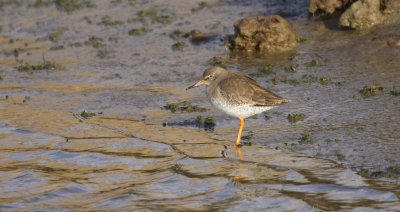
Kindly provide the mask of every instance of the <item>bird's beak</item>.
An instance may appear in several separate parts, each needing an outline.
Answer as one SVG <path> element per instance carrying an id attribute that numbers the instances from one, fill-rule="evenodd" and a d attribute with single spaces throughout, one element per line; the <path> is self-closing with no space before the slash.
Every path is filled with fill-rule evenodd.
<path id="1" fill-rule="evenodd" d="M 197 83 L 186 88 L 186 90 L 188 90 L 192 88 L 197 87 L 208 83 L 203 79 L 197 82 Z"/>

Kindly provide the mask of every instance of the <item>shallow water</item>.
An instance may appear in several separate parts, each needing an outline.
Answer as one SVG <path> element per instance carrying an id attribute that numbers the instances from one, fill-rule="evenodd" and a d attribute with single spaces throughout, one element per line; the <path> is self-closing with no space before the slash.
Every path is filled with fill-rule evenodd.
<path id="1" fill-rule="evenodd" d="M 216 209 L 237 210 L 265 209 L 306 211 L 318 209 L 358 209 L 369 208 L 395 210 L 400 206 L 398 196 L 400 192 L 400 187 L 388 187 L 370 182 L 352 171 L 329 161 L 266 149 L 262 147 L 249 147 L 243 150 L 244 160 L 238 160 L 235 150 L 228 147 L 226 157 L 202 147 L 224 150 L 222 144 L 192 143 L 185 147 L 179 147 L 187 144 L 168 144 L 134 137 L 86 139 L 70 139 L 67 143 L 64 138 L 10 127 L 3 125 L 0 129 L 2 137 L 1 158 L 1 209 L 12 209 L 49 210 L 56 209 L 139 209 L 162 210 L 172 209 L 177 210 L 212 210 Z"/>
<path id="2" fill-rule="evenodd" d="M 196 1 L 138 1 L 133 7 L 126 1 L 111 3 L 107 1 L 95 1 L 96 8 L 85 8 L 69 13 L 59 11 L 54 5 L 34 7 L 34 1 L 17 4 L 6 3 L 1 10 L 0 63 L 0 142 L 0 210 L 54 210 L 58 209 L 149 210 L 276 210 L 280 211 L 347 210 L 383 209 L 389 211 L 400 210 L 399 152 L 400 148 L 399 120 L 400 99 L 389 92 L 400 88 L 400 49 L 396 44 L 400 39 L 398 24 L 384 26 L 362 33 L 343 31 L 317 19 L 306 17 L 307 1 L 300 1 L 290 4 L 274 0 L 266 4 L 262 1 L 208 1 L 208 6 L 201 8 Z M 268 112 L 247 120 L 244 133 L 252 144 L 239 151 L 233 146 L 238 121 L 212 108 L 205 98 L 204 89 L 184 90 L 198 79 L 214 55 L 226 59 L 228 69 L 253 76 L 263 85 L 289 99 L 291 103 Z M 308 39 L 294 51 L 279 55 L 230 55 L 223 45 L 224 35 L 233 33 L 233 22 L 247 15 L 281 13 L 293 24 L 297 32 Z M 214 40 L 195 46 L 185 38 L 180 38 L 187 46 L 180 51 L 173 51 L 171 46 L 176 42 L 168 36 L 175 29 L 187 32 L 195 28 L 217 36 Z M 41 63 L 44 58 L 61 66 L 55 70 L 26 73 L 17 71 L 15 67 L 22 61 L 33 64 Z M 168 103 L 175 103 L 185 101 L 207 108 L 206 112 L 171 112 L 162 108 Z M 156 20 L 132 21 L 140 10 L 153 11 L 171 19 L 171 23 L 163 24 Z M 207 131 L 195 124 L 195 117 L 214 117 L 216 121 L 215 131 Z M 386 89 L 370 97 L 362 97 L 359 92 L 363 86 L 381 86 Z M 92 35 L 103 39 L 99 49 L 84 44 Z M 129 36 L 128 30 L 146 26 L 150 31 L 140 36 Z M 304 113 L 305 119 L 296 123 L 287 122 L 287 114 Z M 273 73 L 259 77 L 255 75 L 260 67 L 271 65 Z M 124 23 L 106 26 L 100 22 L 105 15 Z M 85 109 L 97 112 L 95 117 L 84 119 L 78 115 Z M 48 41 L 49 34 L 62 30 L 59 41 Z M 321 64 L 312 67 L 306 64 L 315 59 Z M 295 72 L 288 72 L 285 68 L 292 65 L 297 67 Z M 97 56 L 100 51 L 108 51 L 106 58 Z M 49 50 L 50 46 L 65 46 L 60 50 Z M 332 81 L 320 83 L 321 77 L 329 77 Z M 310 140 L 300 141 L 306 133 Z M 69 45 L 80 42 L 81 47 Z M 15 57 L 14 48 L 20 53 Z"/>

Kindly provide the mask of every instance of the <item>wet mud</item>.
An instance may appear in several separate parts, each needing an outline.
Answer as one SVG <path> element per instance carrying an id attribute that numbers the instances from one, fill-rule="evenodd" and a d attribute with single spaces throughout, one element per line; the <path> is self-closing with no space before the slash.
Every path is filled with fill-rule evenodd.
<path id="1" fill-rule="evenodd" d="M 400 18 L 387 18 L 386 22 L 366 31 L 350 31 L 329 25 L 329 21 L 307 16 L 307 1 L 294 1 L 290 4 L 279 1 L 251 1 L 244 3 L 240 1 L 122 1 L 70 1 L 76 4 L 68 4 L 64 1 L 2 1 L 0 7 L 0 210 L 53 210 L 57 209 L 118 210 L 272 210 L 356 210 L 377 209 L 397 211 L 400 207 L 400 159 L 397 155 L 400 151 L 399 112 L 400 68 Z M 239 121 L 223 114 L 209 105 L 202 89 L 186 91 L 185 88 L 199 79 L 204 69 L 212 65 L 221 65 L 231 70 L 252 76 L 262 85 L 291 100 L 289 104 L 247 119 L 243 139 L 252 144 L 238 149 L 234 145 Z M 227 51 L 223 38 L 233 34 L 233 23 L 247 15 L 266 15 L 278 14 L 288 20 L 302 39 L 295 50 L 278 54 L 245 54 Z M 196 29 L 210 36 L 200 42 L 193 43 L 190 32 Z"/>

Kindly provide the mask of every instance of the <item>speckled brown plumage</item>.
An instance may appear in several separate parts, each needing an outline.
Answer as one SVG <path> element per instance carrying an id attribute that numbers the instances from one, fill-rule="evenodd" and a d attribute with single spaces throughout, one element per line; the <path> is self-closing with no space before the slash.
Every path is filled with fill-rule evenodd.
<path id="1" fill-rule="evenodd" d="M 233 73 L 230 73 L 221 80 L 220 80 L 216 86 L 218 86 L 220 90 L 222 96 L 228 100 L 226 101 L 236 104 L 247 104 L 257 106 L 277 106 L 288 102 L 289 101 L 281 97 L 262 87 L 253 79 L 249 77 Z"/>

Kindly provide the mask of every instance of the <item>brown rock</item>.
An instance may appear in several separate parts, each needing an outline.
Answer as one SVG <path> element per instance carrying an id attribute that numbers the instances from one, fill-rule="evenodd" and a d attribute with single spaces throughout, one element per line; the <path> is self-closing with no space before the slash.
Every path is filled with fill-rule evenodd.
<path id="1" fill-rule="evenodd" d="M 381 6 L 381 0 L 359 0 L 351 5 L 340 17 L 340 25 L 346 27 L 354 29 L 364 29 L 369 28 L 376 24 L 381 22 L 384 19 L 380 10 Z"/>
<path id="2" fill-rule="evenodd" d="M 189 34 L 189 40 L 194 44 L 199 44 L 203 43 L 208 42 L 216 38 L 218 36 L 215 34 L 206 34 L 200 31 L 201 30 L 193 29 Z"/>
<path id="3" fill-rule="evenodd" d="M 234 25 L 235 29 L 235 33 L 233 37 L 229 42 L 228 47 L 232 50 L 259 51 L 262 52 L 270 52 L 284 50 L 289 50 L 294 48 L 297 44 L 297 35 L 294 31 L 291 25 L 284 19 L 278 15 L 274 15 L 272 16 L 263 16 L 247 17 L 238 21 Z"/>
<path id="4" fill-rule="evenodd" d="M 400 47 L 400 39 L 398 40 L 394 43 L 395 46 Z"/>
<path id="5" fill-rule="evenodd" d="M 324 13 L 331 14 L 337 9 L 340 8 L 350 2 L 352 0 L 310 0 L 309 8 L 309 12 L 313 14 L 320 12 Z"/>

